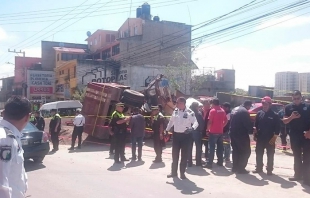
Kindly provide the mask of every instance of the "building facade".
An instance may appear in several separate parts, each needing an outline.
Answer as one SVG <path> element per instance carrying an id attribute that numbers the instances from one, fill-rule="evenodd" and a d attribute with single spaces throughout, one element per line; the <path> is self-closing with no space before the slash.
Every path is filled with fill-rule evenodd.
<path id="1" fill-rule="evenodd" d="M 302 95 L 306 95 L 309 96 L 310 94 L 310 73 L 299 73 L 299 90 L 304 94 Z"/>
<path id="2" fill-rule="evenodd" d="M 45 70 L 50 71 L 54 71 L 54 69 L 56 65 L 56 58 L 55 60 L 57 50 L 55 50 L 55 46 L 57 48 L 66 48 L 81 49 L 85 51 L 87 54 L 88 50 L 88 45 L 86 44 L 66 43 L 62 42 L 41 41 L 42 58 L 42 62 L 41 60 L 42 65 L 42 69 Z M 72 53 L 68 52 L 68 56 L 64 51 L 63 59 L 66 61 L 73 60 L 77 58 L 77 57 L 72 56 Z M 59 57 L 59 59 L 62 59 L 62 57 Z"/>
<path id="3" fill-rule="evenodd" d="M 268 96 L 272 98 L 273 98 L 274 92 L 274 87 L 257 86 L 249 86 L 248 92 L 249 96 L 262 98 L 266 96 Z"/>
<path id="4" fill-rule="evenodd" d="M 294 90 L 298 90 L 299 88 L 299 73 L 297 72 L 291 72 L 287 71 L 289 72 L 277 72 L 275 75 L 275 83 L 274 92 L 274 96 L 284 96 Z"/>
<path id="5" fill-rule="evenodd" d="M 33 57 L 22 57 L 16 56 L 15 58 L 15 62 L 14 81 L 13 89 L 14 91 L 14 95 L 25 95 L 25 94 L 27 91 L 27 70 L 30 69 L 36 69 L 38 70 L 42 69 L 41 60 L 41 58 Z"/>
<path id="6" fill-rule="evenodd" d="M 206 74 L 208 75 L 195 76 L 192 81 L 191 95 L 209 96 L 212 97 L 216 95 L 216 93 L 221 92 L 227 92 L 225 93 L 233 92 L 235 89 L 235 70 L 231 69 L 222 69 L 220 70 L 214 71 L 214 73 Z"/>

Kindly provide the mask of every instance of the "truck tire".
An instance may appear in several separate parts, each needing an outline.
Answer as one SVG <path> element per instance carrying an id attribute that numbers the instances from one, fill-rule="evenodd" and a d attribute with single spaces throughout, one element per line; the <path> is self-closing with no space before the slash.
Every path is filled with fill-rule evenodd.
<path id="1" fill-rule="evenodd" d="M 141 93 L 133 90 L 127 89 L 125 89 L 122 94 L 123 97 L 129 99 L 131 99 L 135 101 L 144 102 L 144 95 Z"/>
<path id="2" fill-rule="evenodd" d="M 128 97 L 122 97 L 122 99 L 120 101 L 126 105 L 131 105 L 129 106 L 137 107 L 141 108 L 143 104 L 143 102 L 141 102 L 127 98 Z"/>

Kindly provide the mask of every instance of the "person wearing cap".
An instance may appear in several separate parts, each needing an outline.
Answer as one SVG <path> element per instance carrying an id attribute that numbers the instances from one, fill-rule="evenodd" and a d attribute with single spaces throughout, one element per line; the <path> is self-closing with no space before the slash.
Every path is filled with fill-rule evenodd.
<path id="1" fill-rule="evenodd" d="M 129 126 L 131 133 L 132 152 L 132 161 L 134 161 L 137 159 L 136 152 L 136 146 L 138 143 L 138 161 L 142 161 L 142 154 L 143 140 L 145 133 L 145 129 L 146 123 L 145 125 L 145 120 L 144 116 L 140 113 L 140 109 L 137 107 L 136 106 L 133 110 L 133 114 L 130 120 Z"/>
<path id="2" fill-rule="evenodd" d="M 162 161 L 162 149 L 165 143 L 163 138 L 164 134 L 164 117 L 160 111 L 158 106 L 152 106 L 151 108 L 152 112 L 151 115 L 151 119 L 153 134 L 154 150 L 156 154 L 156 157 L 154 161 L 152 162 L 157 163 L 161 163 Z"/>
<path id="3" fill-rule="evenodd" d="M 251 107 L 253 102 L 249 101 L 245 101 L 242 105 L 233 109 L 231 113 L 230 120 L 230 129 L 231 145 L 233 150 L 232 154 L 232 158 L 233 162 L 232 172 L 240 174 L 248 174 L 249 172 L 245 169 L 247 165 L 248 161 L 249 158 L 251 154 L 250 139 L 249 135 L 253 130 L 253 125 L 248 111 Z"/>
<path id="4" fill-rule="evenodd" d="M 72 135 L 72 142 L 71 147 L 67 150 L 74 150 L 75 142 L 78 137 L 78 149 L 81 149 L 82 135 L 84 128 L 85 122 L 85 118 L 81 113 L 82 110 L 79 108 L 77 109 L 76 110 L 76 117 L 75 117 L 73 122 L 74 128 Z"/>
<path id="5" fill-rule="evenodd" d="M 172 149 L 172 163 L 171 174 L 167 175 L 168 179 L 169 178 L 177 177 L 177 173 L 179 157 L 180 151 L 181 151 L 180 173 L 181 179 L 186 179 L 185 172 L 187 164 L 189 145 L 191 137 L 193 131 L 197 129 L 199 125 L 196 119 L 194 112 L 191 110 L 186 108 L 186 99 L 183 97 L 179 97 L 176 102 L 176 108 L 173 112 L 167 127 L 165 131 L 169 131 L 174 126 L 173 138 Z"/>
<path id="6" fill-rule="evenodd" d="M 271 109 L 272 101 L 271 97 L 266 96 L 261 100 L 263 109 L 258 112 L 255 119 L 255 123 L 254 134 L 256 141 L 256 150 L 255 148 L 256 156 L 256 170 L 252 173 L 259 173 L 263 172 L 263 159 L 264 151 L 266 148 L 267 154 L 267 175 L 272 175 L 273 167 L 274 163 L 275 145 L 276 140 L 280 132 L 280 123 L 281 121 L 278 115 Z"/>
<path id="7" fill-rule="evenodd" d="M 50 133 L 53 146 L 52 152 L 55 152 L 59 150 L 59 134 L 61 130 L 61 116 L 58 114 L 56 109 L 52 109 L 50 112 L 52 117 L 49 126 L 49 133 Z"/>
<path id="8" fill-rule="evenodd" d="M 293 152 L 294 160 L 294 177 L 288 179 L 291 181 L 299 181 L 303 180 L 303 184 L 310 186 L 310 120 L 310 106 L 302 101 L 302 96 L 301 91 L 295 90 L 292 95 L 293 102 L 285 107 L 285 115 L 283 120 L 284 124 L 288 124 L 290 128 L 289 134 L 290 138 L 291 147 Z"/>
<path id="9" fill-rule="evenodd" d="M 112 114 L 111 118 L 110 127 L 112 128 L 111 133 L 112 136 L 114 136 L 115 144 L 115 152 L 114 159 L 115 163 L 120 163 L 126 161 L 128 161 L 125 157 L 126 134 L 127 132 L 127 125 L 126 123 L 130 121 L 130 117 L 125 117 L 123 113 L 124 109 L 124 103 L 117 103 L 115 109 L 115 110 Z"/>
<path id="10" fill-rule="evenodd" d="M 39 130 L 44 131 L 45 125 L 45 121 L 43 117 L 41 116 L 39 111 L 36 111 L 35 113 L 35 117 L 36 121 L 37 121 L 35 125 Z"/>

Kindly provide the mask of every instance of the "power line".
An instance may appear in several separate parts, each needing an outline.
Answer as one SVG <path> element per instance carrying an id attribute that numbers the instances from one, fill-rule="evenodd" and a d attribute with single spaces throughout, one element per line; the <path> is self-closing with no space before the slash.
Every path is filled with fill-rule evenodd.
<path id="1" fill-rule="evenodd" d="M 16 25 L 32 23 L 43 23 L 45 22 L 56 21 L 53 19 L 49 20 L 42 20 L 36 21 L 32 20 L 23 22 L 14 22 L 4 23 L 0 23 L 0 25 L 4 26 L 5 25 Z M 126 13 L 129 11 L 124 11 L 122 12 L 115 12 L 103 14 L 99 14 L 90 16 L 87 16 L 87 18 L 89 18 L 101 16 L 112 15 L 117 14 Z M 62 20 L 66 20 L 86 18 L 86 17 L 71 17 L 73 18 L 69 18 L 61 19 Z M 189 1 L 179 2 L 178 5 L 180 4 L 192 2 L 196 1 L 198 0 L 193 0 Z M 90 12 L 87 13 L 91 14 L 95 12 L 97 12 L 97 10 Z M 175 5 L 177 4 L 175 4 L 171 4 L 167 5 L 164 6 Z M 158 6 L 157 7 L 153 7 L 153 8 L 164 7 L 162 6 Z M 170 1 L 167 1 L 163 3 L 166 3 Z M 176 1 L 180 1 L 178 0 L 173 0 Z M 155 2 L 154 4 L 156 4 Z M 101 8 L 100 6 L 99 8 Z M 135 10 L 134 8 L 133 10 Z"/>
<path id="2" fill-rule="evenodd" d="M 39 19 L 48 18 L 54 18 L 60 16 L 62 16 L 63 15 L 59 13 L 61 12 L 54 12 L 58 14 L 43 16 L 35 16 L 29 17 L 28 18 L 29 14 L 19 16 L 15 16 L 5 17 L 0 16 L 0 21 L 17 21 L 31 19 L 36 19 L 41 18 Z M 84 14 L 89 13 L 94 13 L 106 11 L 115 10 L 127 10 L 129 7 L 131 12 L 132 3 L 128 7 L 128 3 L 124 3 L 126 4 L 119 4 L 107 6 L 105 7 L 117 7 L 117 9 L 112 9 L 112 8 L 100 10 L 85 12 L 84 13 Z M 170 2 L 172 1 L 165 1 L 163 2 L 155 2 L 151 4 L 153 5 L 160 4 Z M 140 6 L 142 2 L 136 2 L 134 6 Z M 173 0 L 173 2 L 177 2 L 182 0 Z M 66 16 L 77 14 L 75 13 L 71 13 L 73 14 L 69 14 Z M 35 13 L 31 15 L 41 15 L 36 13 Z M 80 9 L 76 9 L 75 11 L 82 10 Z M 95 7 L 91 9 L 95 9 L 99 7 Z M 117 2 L 123 2 L 123 0 L 119 1 Z M 125 6 L 119 7 L 122 5 L 127 5 Z M 46 14 L 50 14 L 52 12 L 50 12 Z M 64 11 L 62 12 L 66 12 L 68 11 Z M 155 0 L 150 0 L 153 1 Z M 23 17 L 26 16 L 28 17 Z M 19 22 L 22 23 L 24 22 Z M 98 5 L 97 3 L 96 5 Z"/>
<path id="3" fill-rule="evenodd" d="M 13 48 L 23 43 L 31 38 L 32 38 L 42 32 L 42 31 L 47 29 L 51 26 L 56 23 L 63 18 L 76 9 L 77 7 L 76 8 L 72 10 L 66 14 L 64 15 L 60 18 L 54 22 L 47 26 L 42 29 L 40 29 L 42 30 L 38 32 L 24 40 L 17 44 L 11 47 L 12 48 Z M 80 6 L 87 2 L 89 0 L 85 0 L 81 5 L 80 3 Z"/>
<path id="4" fill-rule="evenodd" d="M 36 39 L 33 39 L 29 42 L 28 42 L 20 47 L 21 48 L 26 47 L 24 46 L 32 42 L 33 41 L 34 41 L 38 38 L 34 38 Z M 63 25 L 67 23 L 68 22 L 70 21 L 66 21 L 66 22 L 61 24 L 54 28 L 52 29 L 54 30 Z M 65 29 L 70 26 L 74 24 L 79 21 L 80 20 L 78 20 L 62 29 L 62 30 Z M 114 0 L 109 0 L 111 1 L 105 2 L 107 3 L 102 6 L 103 7 L 107 4 L 113 1 Z M 98 0 L 96 3 L 92 4 L 92 6 L 99 2 L 100 1 L 102 0 Z M 53 35 L 54 34 L 50 35 L 47 37 L 43 38 L 43 40 Z M 81 12 L 76 15 L 76 16 L 82 13 L 83 13 L 83 11 Z M 91 6 L 87 8 L 84 10 L 84 11 L 91 7 Z M 39 37 L 41 37 L 47 34 L 44 34 Z M 56 33 L 59 32 L 58 30 Z M 28 45 L 27 47 L 29 47 Z"/>

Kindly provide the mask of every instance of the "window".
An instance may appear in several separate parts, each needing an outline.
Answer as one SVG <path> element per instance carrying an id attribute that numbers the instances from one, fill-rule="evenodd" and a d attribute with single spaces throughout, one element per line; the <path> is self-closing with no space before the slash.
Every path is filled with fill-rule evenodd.
<path id="1" fill-rule="evenodd" d="M 111 49 L 112 48 L 105 50 L 102 52 L 102 60 L 105 60 L 111 57 L 111 52 L 110 54 Z"/>
<path id="2" fill-rule="evenodd" d="M 73 77 L 76 78 L 76 66 L 74 66 L 74 72 Z"/>
<path id="3" fill-rule="evenodd" d="M 114 42 L 115 40 L 115 35 L 111 35 L 111 42 Z"/>
<path id="4" fill-rule="evenodd" d="M 90 41 L 90 46 L 92 46 L 92 41 Z"/>
<path id="5" fill-rule="evenodd" d="M 57 55 L 57 62 L 58 62 L 60 57 L 59 56 L 59 52 Z"/>
<path id="6" fill-rule="evenodd" d="M 95 38 L 94 45 L 97 45 L 97 38 Z"/>
<path id="7" fill-rule="evenodd" d="M 99 35 L 99 44 L 101 44 L 101 35 Z"/>
<path id="8" fill-rule="evenodd" d="M 134 35 L 138 35 L 138 27 L 136 27 L 138 26 L 134 27 Z"/>
<path id="9" fill-rule="evenodd" d="M 106 34 L 106 42 L 111 42 L 111 35 L 110 34 Z"/>
<path id="10" fill-rule="evenodd" d="M 59 71 L 59 75 L 61 75 L 61 71 Z"/>
<path id="11" fill-rule="evenodd" d="M 112 56 L 116 55 L 120 53 L 120 45 L 119 44 L 112 47 Z"/>
<path id="12" fill-rule="evenodd" d="M 70 75 L 70 69 L 68 69 L 68 75 Z"/>

